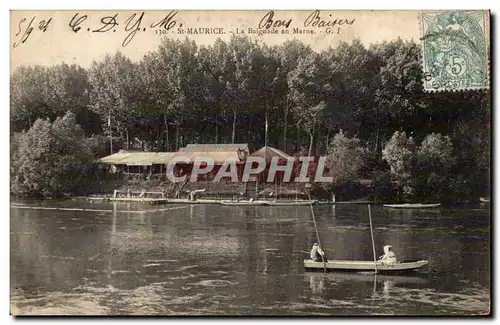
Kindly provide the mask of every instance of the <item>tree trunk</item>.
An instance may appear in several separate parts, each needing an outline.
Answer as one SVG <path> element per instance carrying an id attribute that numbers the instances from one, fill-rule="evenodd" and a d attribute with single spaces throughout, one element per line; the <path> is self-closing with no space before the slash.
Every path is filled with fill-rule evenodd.
<path id="1" fill-rule="evenodd" d="M 109 130 L 110 138 L 110 154 L 113 154 L 113 139 L 112 130 L 110 126 Z"/>
<path id="2" fill-rule="evenodd" d="M 287 98 L 285 107 L 284 124 L 283 141 L 283 150 L 286 154 L 287 150 L 287 127 L 288 109 L 288 100 Z"/>
<path id="3" fill-rule="evenodd" d="M 377 155 L 378 155 L 378 147 L 379 137 L 380 125 L 378 115 L 378 108 L 376 108 L 375 111 L 376 130 L 376 132 L 375 145 L 374 150 Z"/>
<path id="4" fill-rule="evenodd" d="M 191 143 L 195 143 L 195 136 L 196 138 L 195 130 L 194 128 L 191 128 Z"/>
<path id="5" fill-rule="evenodd" d="M 168 126 L 168 122 L 166 118 L 166 116 L 164 113 L 165 132 L 166 134 L 166 149 L 167 153 L 170 149 L 168 148 L 170 147 L 169 142 L 169 137 Z"/>
<path id="6" fill-rule="evenodd" d="M 328 151 L 329 143 L 329 139 L 331 131 L 332 130 L 328 129 L 326 137 L 325 146 L 325 153 L 329 152 Z"/>
<path id="7" fill-rule="evenodd" d="M 308 156 L 311 157 L 312 150 L 313 140 L 314 139 L 313 134 L 312 132 L 309 132 L 310 138 L 310 142 L 309 147 Z"/>
<path id="8" fill-rule="evenodd" d="M 148 141 L 150 148 L 149 146 L 148 151 L 152 151 L 153 143 L 154 141 L 153 130 L 150 130 L 148 133 Z"/>
<path id="9" fill-rule="evenodd" d="M 266 104 L 265 121 L 265 147 L 267 147 L 268 143 L 268 107 Z"/>
<path id="10" fill-rule="evenodd" d="M 236 143 L 235 142 L 235 133 L 236 123 L 236 119 L 237 115 L 236 110 L 233 110 L 233 117 L 232 134 L 232 144 Z"/>
<path id="11" fill-rule="evenodd" d="M 127 128 L 126 131 L 126 149 L 129 150 L 129 132 Z"/>
<path id="12" fill-rule="evenodd" d="M 252 116 L 250 116 L 248 128 L 247 137 L 247 142 L 253 142 L 252 139 L 251 135 L 252 125 Z"/>
<path id="13" fill-rule="evenodd" d="M 300 134 L 300 130 L 299 123 L 297 123 L 297 141 L 295 143 L 295 152 L 299 152 L 299 146 Z"/>
<path id="14" fill-rule="evenodd" d="M 215 144 L 219 143 L 218 142 L 219 130 L 217 116 L 217 112 L 215 115 Z"/>
<path id="15" fill-rule="evenodd" d="M 321 132 L 317 131 L 315 137 L 314 146 L 315 152 L 315 156 L 319 156 L 320 154 L 321 147 L 320 144 L 320 133 Z"/>
<path id="16" fill-rule="evenodd" d="M 176 125 L 175 136 L 175 151 L 179 151 L 179 125 Z"/>

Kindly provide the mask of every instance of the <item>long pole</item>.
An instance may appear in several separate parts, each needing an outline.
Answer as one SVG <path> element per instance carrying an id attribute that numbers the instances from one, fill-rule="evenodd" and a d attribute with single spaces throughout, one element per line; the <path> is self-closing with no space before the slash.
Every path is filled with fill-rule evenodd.
<path id="1" fill-rule="evenodd" d="M 311 211 L 314 225 L 316 233 L 316 235 L 319 247 L 322 248 L 319 234 L 315 218 L 313 207 L 311 199 L 310 193 L 308 193 L 308 197 L 309 197 Z M 324 268 L 324 272 L 326 273 L 326 263 L 322 254 L 320 254 L 322 259 Z"/>
<path id="2" fill-rule="evenodd" d="M 372 223 L 371 210 L 371 206 L 369 203 L 368 207 L 370 226 L 371 236 L 372 242 L 373 254 L 375 270 L 375 274 L 377 274 L 377 265 L 376 252 L 374 240 L 373 227 Z"/>
<path id="3" fill-rule="evenodd" d="M 266 103 L 265 121 L 265 146 L 267 152 L 268 138 L 268 108 Z"/>
<path id="4" fill-rule="evenodd" d="M 108 126 L 110 134 L 110 154 L 113 154 L 113 141 L 112 136 L 111 119 L 111 112 L 109 109 L 108 122 Z"/>

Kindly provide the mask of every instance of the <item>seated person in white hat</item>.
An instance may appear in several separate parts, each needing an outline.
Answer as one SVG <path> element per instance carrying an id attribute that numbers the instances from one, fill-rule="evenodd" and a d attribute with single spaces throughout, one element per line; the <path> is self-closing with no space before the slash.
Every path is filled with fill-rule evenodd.
<path id="1" fill-rule="evenodd" d="M 312 248 L 310 254 L 311 259 L 314 261 L 321 262 L 327 262 L 326 256 L 325 255 L 318 243 L 315 243 Z"/>
<path id="2" fill-rule="evenodd" d="M 383 262 L 381 263 L 388 264 L 392 264 L 397 262 L 396 256 L 392 249 L 392 246 L 390 245 L 385 245 L 383 248 L 385 254 L 380 257 L 379 260 Z"/>

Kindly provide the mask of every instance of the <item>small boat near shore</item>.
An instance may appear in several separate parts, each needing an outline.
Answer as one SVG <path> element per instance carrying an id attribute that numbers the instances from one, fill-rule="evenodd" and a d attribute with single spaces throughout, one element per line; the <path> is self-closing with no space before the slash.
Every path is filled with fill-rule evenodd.
<path id="1" fill-rule="evenodd" d="M 230 206 L 262 206 L 266 205 L 266 202 L 264 201 L 249 201 L 251 200 L 239 201 L 223 200 L 219 202 L 221 205 Z"/>
<path id="2" fill-rule="evenodd" d="M 384 264 L 381 260 L 376 263 L 373 261 L 340 260 L 329 260 L 325 263 L 311 260 L 307 258 L 304 262 L 304 266 L 306 270 L 317 270 L 352 271 L 358 272 L 365 271 L 376 271 L 382 273 L 393 273 L 413 271 L 422 267 L 428 264 L 428 260 L 410 261 L 402 261 L 389 264 Z"/>
<path id="3" fill-rule="evenodd" d="M 480 197 L 479 201 L 482 203 L 490 203 L 490 197 Z"/>
<path id="4" fill-rule="evenodd" d="M 407 203 L 403 204 L 385 204 L 383 205 L 384 207 L 400 209 L 417 209 L 436 208 L 442 205 L 439 203 L 430 204 L 414 203 Z"/>
<path id="5" fill-rule="evenodd" d="M 296 201 L 265 201 L 265 205 L 272 206 L 307 206 L 316 204 L 319 201 L 315 200 L 300 200 Z"/>

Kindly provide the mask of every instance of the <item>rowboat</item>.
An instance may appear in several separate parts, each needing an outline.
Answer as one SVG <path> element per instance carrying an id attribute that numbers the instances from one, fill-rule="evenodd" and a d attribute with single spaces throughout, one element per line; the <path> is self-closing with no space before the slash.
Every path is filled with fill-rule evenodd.
<path id="1" fill-rule="evenodd" d="M 306 200 L 302 200 L 304 201 L 298 200 L 300 201 L 265 201 L 265 204 L 269 206 L 308 206 L 312 204 L 314 204 L 313 205 L 317 203 L 317 200 L 310 200 L 312 201 Z"/>
<path id="2" fill-rule="evenodd" d="M 234 201 L 224 200 L 219 202 L 221 205 L 230 206 L 261 206 L 265 205 L 265 202 L 263 201 L 247 201 L 249 200 L 241 201 Z"/>
<path id="3" fill-rule="evenodd" d="M 395 273 L 416 270 L 428 264 L 428 260 L 410 261 L 402 261 L 389 264 L 385 264 L 381 261 L 377 261 L 376 266 L 374 261 L 337 260 L 329 260 L 324 263 L 320 261 L 318 262 L 307 258 L 304 262 L 305 270 L 321 270 L 350 271 L 360 272 L 365 271 L 375 271 L 383 273 Z"/>
<path id="4" fill-rule="evenodd" d="M 442 204 L 438 203 L 431 204 L 411 203 L 408 203 L 404 204 L 385 204 L 382 206 L 390 208 L 409 209 L 417 209 L 434 208 L 438 207 Z"/>
<path id="5" fill-rule="evenodd" d="M 490 197 L 480 197 L 480 202 L 485 203 L 489 203 L 490 201 Z"/>
<path id="6" fill-rule="evenodd" d="M 329 260 L 325 262 L 321 261 L 317 261 L 310 259 L 305 259 L 303 263 L 306 270 L 342 271 L 369 272 L 381 273 L 385 274 L 390 273 L 394 274 L 412 271 L 420 268 L 428 264 L 428 260 L 415 260 L 397 261 L 391 245 L 384 245 L 384 254 L 377 261 L 375 247 L 370 205 L 368 205 L 368 215 L 370 223 L 370 232 L 372 241 L 373 255 L 374 259 L 371 261 L 349 260 Z M 319 234 L 316 223 L 313 209 L 311 205 L 311 210 L 318 242 L 314 244 L 310 254 L 313 256 L 322 256 Z"/>

